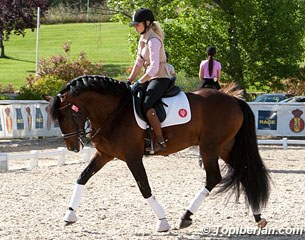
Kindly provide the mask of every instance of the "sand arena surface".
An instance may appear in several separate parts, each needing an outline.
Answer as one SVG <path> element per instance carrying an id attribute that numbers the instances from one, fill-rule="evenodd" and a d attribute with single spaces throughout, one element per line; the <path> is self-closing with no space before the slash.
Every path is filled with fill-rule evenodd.
<path id="1" fill-rule="evenodd" d="M 88 163 L 77 163 L 78 154 L 73 155 L 74 161 L 64 166 L 57 166 L 55 161 L 49 159 L 38 167 L 32 170 L 21 168 L 4 173 L 0 173 L 0 236 L 1 240 L 15 239 L 19 240 L 65 239 L 69 240 L 84 239 L 148 239 L 152 240 L 183 239 L 305 239 L 305 207 L 304 202 L 305 192 L 304 188 L 305 178 L 305 147 L 289 147 L 288 151 L 275 146 L 260 146 L 260 152 L 270 172 L 272 179 L 272 190 L 268 206 L 263 212 L 263 216 L 269 222 L 265 231 L 258 232 L 251 213 L 245 206 L 243 195 L 237 204 L 234 198 L 228 198 L 228 194 L 218 194 L 212 193 L 201 206 L 198 212 L 193 217 L 193 225 L 188 228 L 180 230 L 172 230 L 166 233 L 159 233 L 155 232 L 156 219 L 151 209 L 142 197 L 134 180 L 125 163 L 119 160 L 113 160 L 94 176 L 88 182 L 79 207 L 77 211 L 78 221 L 71 226 L 63 227 L 63 217 L 67 208 L 75 181 Z M 174 228 L 188 204 L 205 182 L 205 172 L 197 166 L 197 148 L 193 147 L 166 157 L 144 157 L 144 163 L 153 193 L 165 210 L 169 223 Z M 0 148 L 2 152 L 6 149 L 11 150 L 25 152 L 31 149 L 46 151 L 50 148 L 62 146 L 62 141 L 40 141 L 40 145 L 33 142 L 25 146 L 22 142 L 10 149 L 9 145 L 18 143 L 1 143 Z"/>

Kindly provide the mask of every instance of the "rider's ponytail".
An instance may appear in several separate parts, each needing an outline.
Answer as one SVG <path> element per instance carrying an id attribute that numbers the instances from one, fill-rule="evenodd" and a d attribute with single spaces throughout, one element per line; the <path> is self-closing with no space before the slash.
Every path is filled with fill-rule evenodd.
<path id="1" fill-rule="evenodd" d="M 211 76 L 213 72 L 213 56 L 208 56 L 208 63 L 209 75 Z"/>
<path id="2" fill-rule="evenodd" d="M 212 46 L 211 46 L 207 48 L 208 62 L 209 71 L 209 75 L 211 76 L 213 72 L 213 60 L 214 60 L 213 58 L 216 54 L 216 48 Z"/>

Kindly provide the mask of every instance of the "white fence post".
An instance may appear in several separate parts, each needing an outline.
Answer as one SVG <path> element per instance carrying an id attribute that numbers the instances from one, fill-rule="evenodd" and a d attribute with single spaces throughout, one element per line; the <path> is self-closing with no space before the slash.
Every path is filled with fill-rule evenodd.
<path id="1" fill-rule="evenodd" d="M 30 169 L 32 169 L 36 167 L 38 167 L 38 151 L 36 150 L 31 150 L 30 153 L 31 156 L 30 161 Z"/>
<path id="2" fill-rule="evenodd" d="M 65 164 L 65 148 L 63 147 L 58 147 L 57 150 L 59 152 L 57 160 L 58 165 L 61 166 Z"/>
<path id="3" fill-rule="evenodd" d="M 287 138 L 283 138 L 283 149 L 286 150 L 288 149 L 288 143 Z"/>
<path id="4" fill-rule="evenodd" d="M 91 156 L 90 152 L 91 148 L 87 147 L 84 147 L 83 151 L 84 151 L 82 160 L 79 161 L 83 163 L 85 162 L 88 162 L 90 159 L 90 154 Z"/>
<path id="5" fill-rule="evenodd" d="M 8 171 L 8 158 L 7 153 L 0 153 L 0 173 L 1 171 L 5 172 L 3 171 Z"/>

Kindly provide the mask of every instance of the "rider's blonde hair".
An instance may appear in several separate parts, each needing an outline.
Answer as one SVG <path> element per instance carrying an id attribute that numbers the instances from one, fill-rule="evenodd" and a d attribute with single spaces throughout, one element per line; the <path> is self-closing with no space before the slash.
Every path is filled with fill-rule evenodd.
<path id="1" fill-rule="evenodd" d="M 164 32 L 161 27 L 159 23 L 157 22 L 153 22 L 151 26 L 147 27 L 149 28 L 147 29 L 152 28 L 153 31 L 160 37 L 163 42 L 164 39 L 164 34 L 165 36 Z M 147 21 L 147 25 L 149 25 L 149 23 L 151 22 Z"/>

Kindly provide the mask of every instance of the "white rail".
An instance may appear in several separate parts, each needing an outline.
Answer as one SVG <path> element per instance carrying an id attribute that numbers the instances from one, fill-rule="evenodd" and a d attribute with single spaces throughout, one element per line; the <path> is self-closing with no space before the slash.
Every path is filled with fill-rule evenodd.
<path id="1" fill-rule="evenodd" d="M 0 153 L 0 171 L 8 171 L 9 169 L 9 165 L 10 161 L 27 160 L 29 160 L 29 168 L 32 169 L 39 166 L 38 161 L 39 160 L 43 158 L 47 158 L 56 159 L 59 166 L 64 165 L 68 156 L 73 154 L 63 147 L 56 148 L 58 149 L 47 151 L 41 152 L 36 150 L 32 150 L 28 153 Z M 92 154 L 96 151 L 95 148 L 85 147 L 78 153 L 83 155 L 82 156 L 81 158 L 78 158 L 80 163 L 89 161 L 91 157 Z"/>
<path id="2" fill-rule="evenodd" d="M 9 162 L 17 160 L 29 160 L 29 168 L 32 169 L 38 166 L 38 160 L 49 157 L 52 158 L 56 157 L 57 161 L 57 165 L 61 166 L 65 164 L 66 159 L 71 153 L 65 147 L 60 147 L 56 149 L 51 151 L 40 152 L 36 150 L 33 150 L 28 153 L 0 153 L 0 171 L 9 171 Z M 284 138 L 282 139 L 259 139 L 257 144 L 266 145 L 282 145 L 284 150 L 288 149 L 288 145 L 305 145 L 305 140 L 293 140 Z M 82 154 L 82 158 L 78 158 L 80 163 L 89 161 L 92 154 L 96 151 L 95 148 L 85 147 L 78 154 Z"/>
<path id="3" fill-rule="evenodd" d="M 295 140 L 284 138 L 280 139 L 262 139 L 258 140 L 258 144 L 263 145 L 282 145 L 282 146 L 284 150 L 288 149 L 288 145 L 305 145 L 305 140 Z"/>

